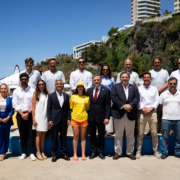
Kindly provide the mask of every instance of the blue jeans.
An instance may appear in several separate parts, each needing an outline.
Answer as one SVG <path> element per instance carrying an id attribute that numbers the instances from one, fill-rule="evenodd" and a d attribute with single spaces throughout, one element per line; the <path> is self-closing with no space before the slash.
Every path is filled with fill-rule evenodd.
<path id="1" fill-rule="evenodd" d="M 162 141 L 161 146 L 162 150 L 162 154 L 164 154 L 168 155 L 168 140 L 171 129 L 173 129 L 174 130 L 175 142 L 174 154 L 176 155 L 180 155 L 180 120 L 166 120 L 162 119 L 162 128 L 163 126 L 162 135 Z"/>

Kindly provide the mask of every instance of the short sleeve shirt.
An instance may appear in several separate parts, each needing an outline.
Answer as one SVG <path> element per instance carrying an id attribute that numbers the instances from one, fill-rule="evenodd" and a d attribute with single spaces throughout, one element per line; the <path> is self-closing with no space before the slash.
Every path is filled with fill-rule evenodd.
<path id="1" fill-rule="evenodd" d="M 70 103 L 70 109 L 72 109 L 72 119 L 76 121 L 81 122 L 88 120 L 88 115 L 87 110 L 89 110 L 89 107 L 90 101 L 88 96 L 84 96 L 75 95 L 71 96 Z"/>
<path id="2" fill-rule="evenodd" d="M 49 70 L 45 72 L 44 72 L 42 76 L 42 78 L 46 83 L 47 88 L 50 94 L 51 93 L 52 93 L 56 91 L 55 85 L 55 81 L 58 79 L 60 79 L 64 82 L 62 83 L 65 83 L 65 78 L 63 72 L 60 71 L 52 72 Z"/>
<path id="3" fill-rule="evenodd" d="M 102 80 L 101 85 L 105 87 L 106 87 L 111 90 L 112 87 L 115 83 L 115 81 L 113 77 L 111 77 L 111 80 L 108 75 L 106 78 L 103 76 L 102 75 Z"/>
<path id="4" fill-rule="evenodd" d="M 178 90 L 174 95 L 169 92 L 169 90 L 164 92 L 160 95 L 160 104 L 164 105 L 163 106 L 163 114 L 162 119 L 167 120 L 180 120 L 180 93 Z"/>
<path id="5" fill-rule="evenodd" d="M 169 78 L 169 72 L 168 74 L 167 70 L 162 69 L 159 71 L 157 71 L 153 69 L 154 70 L 149 71 L 151 74 L 151 81 L 152 85 L 156 87 L 156 88 L 160 88 L 163 87 L 168 80 Z"/>
<path id="6" fill-rule="evenodd" d="M 130 84 L 134 85 L 139 84 L 139 77 L 137 73 L 133 71 L 131 71 L 130 76 L 129 84 Z M 120 76 L 121 72 L 120 72 L 117 77 L 116 83 L 120 83 L 121 81 L 120 80 Z"/>

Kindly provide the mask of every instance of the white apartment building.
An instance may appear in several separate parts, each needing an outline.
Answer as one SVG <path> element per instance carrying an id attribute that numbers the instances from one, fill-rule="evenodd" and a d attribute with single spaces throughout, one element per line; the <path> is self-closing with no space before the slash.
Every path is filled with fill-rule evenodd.
<path id="1" fill-rule="evenodd" d="M 174 12 L 180 12 L 180 0 L 174 0 Z"/>
<path id="2" fill-rule="evenodd" d="M 103 36 L 102 39 L 102 41 L 100 41 L 92 40 L 77 46 L 73 47 L 73 59 L 79 59 L 77 58 L 82 57 L 82 52 L 86 49 L 84 48 L 88 47 L 93 44 L 99 46 L 101 42 L 105 42 L 103 43 L 108 42 L 106 41 L 110 38 L 109 37 Z"/>
<path id="3" fill-rule="evenodd" d="M 146 19 L 152 15 L 156 15 L 159 13 L 155 10 L 156 6 L 157 8 L 159 7 L 160 9 L 160 0 L 131 0 L 131 24 L 135 24 L 137 22 L 135 21 Z"/>

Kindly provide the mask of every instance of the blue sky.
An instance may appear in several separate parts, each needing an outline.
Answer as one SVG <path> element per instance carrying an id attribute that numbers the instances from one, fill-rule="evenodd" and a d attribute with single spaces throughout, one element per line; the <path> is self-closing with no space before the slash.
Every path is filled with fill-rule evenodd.
<path id="1" fill-rule="evenodd" d="M 24 60 L 29 57 L 32 57 L 35 61 L 35 63 L 43 61 L 47 57 L 52 57 L 58 54 L 72 54 L 72 50 L 74 46 L 81 44 L 90 40 L 101 40 L 103 35 L 108 36 L 108 32 L 111 27 L 122 27 L 127 24 L 130 24 L 130 16 L 131 0 L 63 0 L 0 0 L 0 75 L 0 79 L 14 73 L 14 68 L 17 63 L 20 67 L 20 70 L 24 70 Z M 174 0 L 161 0 L 161 7 L 164 11 L 166 9 L 174 11 Z"/>

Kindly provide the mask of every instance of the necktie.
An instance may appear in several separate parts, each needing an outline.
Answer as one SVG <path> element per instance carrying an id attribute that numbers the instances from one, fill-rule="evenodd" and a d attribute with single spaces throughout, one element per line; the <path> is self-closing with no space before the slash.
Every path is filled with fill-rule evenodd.
<path id="1" fill-rule="evenodd" d="M 97 100 L 97 98 L 98 88 L 96 88 L 94 98 L 95 103 Z"/>

